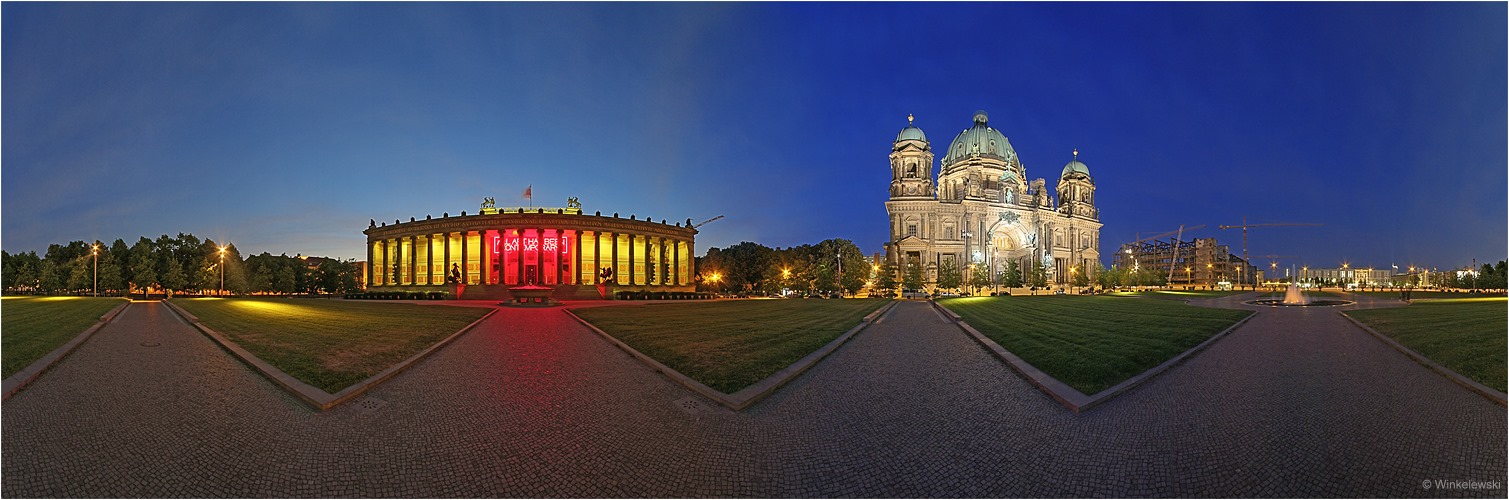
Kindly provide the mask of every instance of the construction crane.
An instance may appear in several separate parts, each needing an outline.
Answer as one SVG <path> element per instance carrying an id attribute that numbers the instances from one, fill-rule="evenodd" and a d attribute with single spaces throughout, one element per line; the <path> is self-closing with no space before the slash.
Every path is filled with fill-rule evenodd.
<path id="1" fill-rule="evenodd" d="M 718 215 L 718 216 L 705 220 L 697 224 L 692 227 L 694 229 L 700 228 L 702 226 L 714 221 L 724 218 L 724 215 Z"/>
<path id="2" fill-rule="evenodd" d="M 1241 228 L 1243 237 L 1243 255 L 1244 265 L 1251 262 L 1248 259 L 1248 241 L 1247 234 L 1248 228 L 1263 227 L 1309 226 L 1321 226 L 1324 224 L 1314 223 L 1275 223 L 1247 224 L 1245 215 L 1241 225 L 1222 225 L 1218 226 L 1221 230 L 1230 229 Z"/>

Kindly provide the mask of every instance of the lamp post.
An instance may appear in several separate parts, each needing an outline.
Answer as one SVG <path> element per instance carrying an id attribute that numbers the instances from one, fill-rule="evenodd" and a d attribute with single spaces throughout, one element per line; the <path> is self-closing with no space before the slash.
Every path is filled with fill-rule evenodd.
<path id="1" fill-rule="evenodd" d="M 1077 270 L 1077 266 L 1071 266 L 1070 271 L 1069 279 L 1070 283 L 1069 290 L 1070 294 L 1074 294 L 1074 283 L 1076 275 Z"/>
<path id="2" fill-rule="evenodd" d="M 1213 263 L 1207 262 L 1207 270 L 1208 278 L 1210 285 L 1214 285 L 1214 278 Z"/>
<path id="3" fill-rule="evenodd" d="M 1191 271 L 1191 267 L 1187 266 L 1186 267 L 1186 281 L 1188 285 L 1192 285 Z"/>
<path id="4" fill-rule="evenodd" d="M 970 289 L 971 284 L 969 280 L 969 272 L 973 262 L 972 255 L 969 248 L 969 241 L 972 235 L 969 231 L 964 231 L 961 233 L 964 240 L 964 249 L 965 257 L 964 261 L 966 264 L 962 274 L 966 290 Z"/>
<path id="5" fill-rule="evenodd" d="M 220 265 L 219 263 L 221 277 L 219 291 L 219 295 L 223 297 L 224 291 L 224 275 L 225 265 L 226 247 L 222 246 L 219 250 L 220 258 Z"/>
<path id="6" fill-rule="evenodd" d="M 94 267 L 93 277 L 94 277 L 92 293 L 94 297 L 98 297 L 98 256 L 99 244 L 97 240 L 92 248 L 91 252 L 93 257 Z"/>

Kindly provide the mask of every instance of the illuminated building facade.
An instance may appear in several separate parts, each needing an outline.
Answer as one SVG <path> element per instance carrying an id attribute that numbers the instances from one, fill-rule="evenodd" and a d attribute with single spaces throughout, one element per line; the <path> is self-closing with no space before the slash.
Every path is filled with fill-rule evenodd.
<path id="1" fill-rule="evenodd" d="M 578 286 L 594 287 L 600 280 L 624 288 L 651 290 L 692 290 L 694 230 L 689 221 L 672 223 L 643 219 L 583 214 L 573 198 L 569 208 L 495 208 L 488 198 L 479 214 L 432 218 L 380 224 L 372 222 L 366 230 L 368 267 L 365 278 L 370 287 L 445 290 L 452 274 L 469 286 L 462 298 L 495 296 L 499 290 L 488 291 L 489 286 L 539 285 L 567 289 Z"/>
<path id="2" fill-rule="evenodd" d="M 1172 285 L 1212 285 L 1221 281 L 1237 282 L 1241 277 L 1246 283 L 1262 281 L 1261 271 L 1230 252 L 1229 246 L 1219 244 L 1215 238 L 1199 238 L 1188 241 L 1177 241 L 1177 247 L 1171 237 L 1169 241 L 1152 240 L 1122 245 L 1113 257 L 1113 265 L 1125 269 L 1150 269 L 1166 275 L 1172 263 L 1173 271 L 1168 283 Z"/>
<path id="3" fill-rule="evenodd" d="M 936 283 L 939 270 L 951 264 L 968 279 L 971 269 L 993 270 L 997 276 L 1013 261 L 1024 273 L 1040 267 L 1051 283 L 1066 284 L 1092 271 L 1099 260 L 1098 239 L 1101 226 L 1094 200 L 1096 186 L 1087 166 L 1078 160 L 1076 149 L 1051 192 L 1043 178 L 1028 181 L 1025 168 L 1004 134 L 988 125 L 988 115 L 982 111 L 975 113 L 972 126 L 959 133 L 945 151 L 938 174 L 934 176 L 934 149 L 921 129 L 910 123 L 898 133 L 889 156 L 892 175 L 889 200 L 885 203 L 890 222 L 890 238 L 886 246 L 887 258 L 904 270 L 910 261 L 919 263 L 928 286 Z"/>

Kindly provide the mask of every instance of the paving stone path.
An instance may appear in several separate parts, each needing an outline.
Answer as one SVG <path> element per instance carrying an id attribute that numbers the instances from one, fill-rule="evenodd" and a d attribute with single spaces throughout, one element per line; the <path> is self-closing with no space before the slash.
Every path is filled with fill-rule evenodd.
<path id="1" fill-rule="evenodd" d="M 308 409 L 230 357 L 158 303 L 135 303 L 70 357 L 3 405 L 3 496 L 360 497 L 648 497 L 1355 496 L 1457 496 L 1460 492 L 1421 488 L 1425 480 L 1505 480 L 1505 410 L 1388 349 L 1329 309 L 1268 309 L 1196 357 L 1086 414 L 1074 415 L 1043 395 L 920 302 L 906 302 L 775 395 L 743 412 L 731 412 L 700 399 L 614 348 L 555 309 L 506 309 L 444 349 L 359 400 L 320 414 Z M 1470 493 L 1504 497 L 1503 489 Z"/>

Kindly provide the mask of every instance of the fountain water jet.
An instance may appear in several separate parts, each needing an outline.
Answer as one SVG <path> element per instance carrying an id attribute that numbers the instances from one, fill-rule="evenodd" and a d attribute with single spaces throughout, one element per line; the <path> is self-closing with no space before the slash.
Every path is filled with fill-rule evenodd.
<path id="1" fill-rule="evenodd" d="M 1310 302 L 1309 298 L 1304 295 L 1295 283 L 1290 283 L 1287 289 L 1284 299 L 1282 300 L 1282 304 L 1287 305 L 1292 305 L 1301 306 L 1308 305 Z"/>

